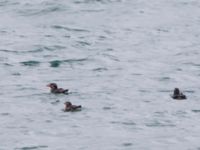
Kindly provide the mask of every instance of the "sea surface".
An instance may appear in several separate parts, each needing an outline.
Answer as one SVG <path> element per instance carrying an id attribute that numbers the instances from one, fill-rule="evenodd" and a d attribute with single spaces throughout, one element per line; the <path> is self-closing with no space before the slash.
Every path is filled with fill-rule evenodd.
<path id="1" fill-rule="evenodd" d="M 195 0 L 0 0 L 0 133 L 0 150 L 200 150 L 200 49 L 200 0 Z M 59 87 L 70 89 L 70 95 L 52 95 L 46 85 L 52 82 L 57 83 Z M 171 99 L 170 95 L 175 87 L 179 88 L 188 96 L 187 100 L 179 101 Z M 83 109 L 77 112 L 63 112 L 64 101 L 70 101 L 76 105 L 82 105 Z"/>

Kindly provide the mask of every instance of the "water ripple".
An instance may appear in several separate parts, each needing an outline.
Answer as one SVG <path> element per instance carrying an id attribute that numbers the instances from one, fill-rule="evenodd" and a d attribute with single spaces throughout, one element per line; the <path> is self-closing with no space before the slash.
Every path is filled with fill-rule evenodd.
<path id="1" fill-rule="evenodd" d="M 0 2 L 0 7 L 11 6 L 21 4 L 18 2 L 12 2 L 8 0 L 4 0 Z"/>
<path id="2" fill-rule="evenodd" d="M 4 49 L 0 49 L 0 52 L 11 53 L 18 53 L 20 51 L 14 50 L 10 50 Z"/>
<path id="3" fill-rule="evenodd" d="M 48 146 L 42 145 L 40 146 L 30 146 L 19 148 L 15 148 L 15 150 L 33 150 L 42 149 L 40 148 L 44 149 L 48 148 Z"/>
<path id="4" fill-rule="evenodd" d="M 122 0 L 75 0 L 74 3 L 78 4 L 82 4 L 95 3 L 103 3 L 101 4 L 105 3 L 109 3 L 118 2 L 122 2 Z"/>
<path id="5" fill-rule="evenodd" d="M 39 9 L 37 8 L 39 7 L 33 8 L 27 8 L 27 7 L 18 11 L 18 13 L 24 16 L 33 16 L 46 15 L 50 13 L 58 12 L 63 11 L 67 10 L 66 9 L 64 6 L 60 5 L 56 6 L 46 6 L 46 9 L 45 6 L 43 8 Z"/>
<path id="6" fill-rule="evenodd" d="M 133 143 L 123 143 L 122 145 L 125 147 L 129 147 L 133 145 Z"/>
<path id="7" fill-rule="evenodd" d="M 21 54 L 28 53 L 28 54 L 31 53 L 40 53 L 44 51 L 50 51 L 51 52 L 57 50 L 61 50 L 67 48 L 65 46 L 57 45 L 47 46 L 39 45 L 34 46 L 37 47 L 32 50 L 18 51 L 18 53 L 23 53 Z"/>
<path id="8" fill-rule="evenodd" d="M 72 28 L 60 25 L 53 25 L 52 28 L 59 29 L 68 30 L 66 31 L 80 32 L 91 32 L 88 30 L 76 28 Z"/>
<path id="9" fill-rule="evenodd" d="M 22 65 L 27 66 L 37 66 L 42 62 L 36 61 L 31 60 L 29 61 L 20 62 Z"/>
<path id="10" fill-rule="evenodd" d="M 196 109 L 192 110 L 192 112 L 196 113 L 200 113 L 200 109 Z"/>
<path id="11" fill-rule="evenodd" d="M 1 113 L 0 115 L 3 116 L 9 116 L 11 114 L 9 113 Z"/>
<path id="12" fill-rule="evenodd" d="M 177 126 L 174 124 L 169 120 L 162 121 L 154 120 L 148 123 L 146 123 L 146 126 L 151 127 L 173 127 Z"/>
<path id="13" fill-rule="evenodd" d="M 90 60 L 87 58 L 81 58 L 79 59 L 73 59 L 59 60 L 54 60 L 49 62 L 51 67 L 59 67 L 61 64 L 66 63 L 70 63 L 68 64 L 83 62 Z"/>
<path id="14" fill-rule="evenodd" d="M 104 67 L 100 67 L 98 68 L 92 69 L 92 71 L 97 72 L 109 71 L 108 70 L 108 69 Z"/>
<path id="15" fill-rule="evenodd" d="M 63 61 L 55 60 L 53 61 L 51 61 L 49 62 L 51 67 L 59 67 L 60 65 Z"/>

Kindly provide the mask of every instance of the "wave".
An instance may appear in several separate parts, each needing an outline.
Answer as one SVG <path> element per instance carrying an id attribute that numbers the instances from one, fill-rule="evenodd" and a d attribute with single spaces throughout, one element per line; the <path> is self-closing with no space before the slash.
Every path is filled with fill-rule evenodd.
<path id="1" fill-rule="evenodd" d="M 70 63 L 83 62 L 89 60 L 86 58 L 83 58 L 79 59 L 74 59 L 60 60 L 54 60 L 49 62 L 51 67 L 58 67 L 63 63 Z"/>
<path id="2" fill-rule="evenodd" d="M 86 3 L 84 4 L 93 3 L 109 3 L 118 2 L 122 2 L 122 0 L 77 0 L 73 2 L 76 4 L 81 4 Z"/>
<path id="3" fill-rule="evenodd" d="M 29 146 L 20 148 L 16 148 L 16 150 L 35 150 L 43 148 L 48 148 L 48 146 L 42 145 L 40 146 Z"/>
<path id="4" fill-rule="evenodd" d="M 19 63 L 22 64 L 24 66 L 37 66 L 41 64 L 42 63 L 49 63 L 50 65 L 50 67 L 59 67 L 61 64 L 66 63 L 72 64 L 73 63 L 78 63 L 86 61 L 88 61 L 88 58 L 82 58 L 78 59 L 73 59 L 59 60 L 54 60 L 47 62 L 42 62 L 34 60 L 24 61 Z"/>
<path id="5" fill-rule="evenodd" d="M 29 50 L 20 50 L 22 51 L 18 50 L 14 50 L 0 49 L 0 52 L 9 53 L 19 54 L 34 53 L 40 53 L 44 51 L 50 51 L 61 50 L 66 48 L 65 46 L 57 45 L 47 46 L 39 45 L 35 45 L 33 49 Z"/>
<path id="6" fill-rule="evenodd" d="M 36 61 L 31 60 L 29 61 L 20 62 L 22 65 L 27 66 L 37 66 L 42 62 Z"/>
<path id="7" fill-rule="evenodd" d="M 33 16 L 44 15 L 52 13 L 57 12 L 65 11 L 66 9 L 66 7 L 65 6 L 60 4 L 56 4 L 54 3 L 50 5 L 41 3 L 36 5 L 35 6 L 31 4 L 27 4 L 24 9 L 20 9 L 20 10 L 16 12 L 23 16 Z M 36 8 L 31 8 L 34 7 Z M 42 8 L 39 8 L 40 7 Z"/>
<path id="8" fill-rule="evenodd" d="M 92 71 L 97 72 L 107 71 L 108 69 L 104 67 L 100 67 L 98 68 L 92 69 Z"/>
<path id="9" fill-rule="evenodd" d="M 60 25 L 54 25 L 50 27 L 57 29 L 61 29 L 69 31 L 78 32 L 91 32 L 89 30 L 76 28 L 72 28 Z"/>

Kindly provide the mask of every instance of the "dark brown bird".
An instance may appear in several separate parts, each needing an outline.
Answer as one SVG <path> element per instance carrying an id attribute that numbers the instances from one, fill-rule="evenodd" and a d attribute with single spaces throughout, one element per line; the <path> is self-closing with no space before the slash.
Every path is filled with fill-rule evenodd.
<path id="1" fill-rule="evenodd" d="M 46 86 L 49 87 L 50 87 L 51 91 L 51 93 L 58 94 L 62 93 L 65 94 L 69 94 L 69 90 L 68 89 L 58 88 L 56 83 L 51 83 Z"/>
<path id="2" fill-rule="evenodd" d="M 68 101 L 64 103 L 65 105 L 64 111 L 67 112 L 72 111 L 76 111 L 81 110 L 82 106 L 80 105 L 72 105 L 72 103 Z"/>
<path id="3" fill-rule="evenodd" d="M 181 92 L 180 92 L 179 88 L 175 88 L 174 91 L 174 92 L 172 96 L 173 99 L 181 100 L 186 99 L 188 98 Z"/>

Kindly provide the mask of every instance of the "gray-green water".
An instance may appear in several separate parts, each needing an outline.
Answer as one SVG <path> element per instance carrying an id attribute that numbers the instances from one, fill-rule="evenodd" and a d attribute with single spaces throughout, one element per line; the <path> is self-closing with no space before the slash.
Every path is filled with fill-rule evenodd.
<path id="1" fill-rule="evenodd" d="M 179 150 L 200 150 L 200 129 L 199 81 L 200 73 L 200 2 L 196 0 L 79 0 L 11 0 L 0 0 L 0 7 L 0 104 L 0 150 L 113 150 Z M 56 82 L 60 87 L 69 88 L 71 95 L 52 95 L 46 85 L 51 82 Z M 176 101 L 171 99 L 170 95 L 175 86 L 181 88 L 188 97 L 187 101 Z M 82 111 L 71 113 L 63 113 L 64 101 L 70 101 L 75 104 L 84 106 Z"/>

